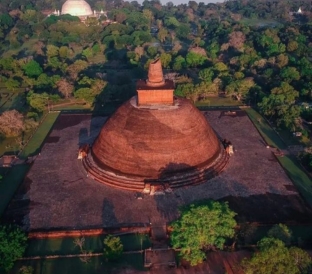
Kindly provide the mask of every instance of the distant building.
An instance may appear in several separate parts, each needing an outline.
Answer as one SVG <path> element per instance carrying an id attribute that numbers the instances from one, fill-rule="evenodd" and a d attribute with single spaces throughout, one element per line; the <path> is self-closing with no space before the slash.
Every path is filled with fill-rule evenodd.
<path id="1" fill-rule="evenodd" d="M 289 12 L 289 15 L 303 15 L 304 13 L 301 8 L 300 6 L 297 12 Z"/>
<path id="2" fill-rule="evenodd" d="M 89 17 L 96 17 L 98 18 L 103 15 L 107 16 L 106 12 L 101 9 L 101 11 L 92 10 L 90 6 L 86 1 L 82 0 L 68 0 L 62 5 L 61 12 L 60 10 L 56 10 L 51 14 L 49 15 L 54 15 L 56 16 L 68 14 L 73 16 L 77 16 L 78 17 L 83 21 Z"/>
<path id="3" fill-rule="evenodd" d="M 67 0 L 63 5 L 61 10 L 61 14 L 63 15 L 65 14 L 69 14 L 73 16 L 84 17 L 92 16 L 94 14 L 90 6 L 86 1 L 82 0 Z"/>

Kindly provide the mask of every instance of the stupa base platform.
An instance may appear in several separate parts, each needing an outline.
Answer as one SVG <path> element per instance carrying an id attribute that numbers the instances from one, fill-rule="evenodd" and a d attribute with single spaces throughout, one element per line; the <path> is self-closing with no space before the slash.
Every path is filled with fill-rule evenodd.
<path id="1" fill-rule="evenodd" d="M 161 175 L 160 178 L 148 178 L 136 176 L 129 176 L 125 174 L 119 174 L 110 170 L 105 170 L 96 165 L 90 152 L 82 161 L 83 167 L 85 168 L 88 177 L 93 179 L 96 181 L 115 188 L 139 192 L 143 192 L 147 194 L 156 194 L 176 188 L 201 184 L 219 175 L 225 168 L 229 161 L 229 156 L 225 150 L 221 147 L 221 151 L 217 158 L 211 163 L 197 167 L 187 169 L 176 172 Z"/>

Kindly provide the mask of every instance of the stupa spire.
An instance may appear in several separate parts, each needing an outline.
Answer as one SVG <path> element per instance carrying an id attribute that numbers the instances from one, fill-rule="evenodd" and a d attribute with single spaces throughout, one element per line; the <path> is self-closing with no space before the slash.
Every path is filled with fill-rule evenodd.
<path id="1" fill-rule="evenodd" d="M 159 58 L 149 64 L 148 76 L 147 85 L 153 87 L 159 87 L 164 85 L 165 83 L 165 82 L 162 69 L 161 61 Z"/>

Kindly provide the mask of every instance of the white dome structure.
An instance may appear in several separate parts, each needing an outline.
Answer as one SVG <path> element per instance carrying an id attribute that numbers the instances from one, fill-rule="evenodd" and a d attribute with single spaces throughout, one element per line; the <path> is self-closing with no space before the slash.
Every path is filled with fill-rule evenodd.
<path id="1" fill-rule="evenodd" d="M 73 16 L 88 16 L 93 15 L 93 12 L 90 6 L 86 1 L 82 0 L 67 0 L 63 5 L 62 7 L 61 14 L 69 14 Z"/>

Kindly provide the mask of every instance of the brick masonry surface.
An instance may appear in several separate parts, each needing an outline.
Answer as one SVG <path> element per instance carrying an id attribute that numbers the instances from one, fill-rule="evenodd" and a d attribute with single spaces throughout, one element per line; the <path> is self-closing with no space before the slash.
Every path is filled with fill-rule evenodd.
<path id="1" fill-rule="evenodd" d="M 137 199 L 136 193 L 115 189 L 96 182 L 89 178 L 77 159 L 79 144 L 93 141 L 99 132 L 106 119 L 102 117 L 91 117 L 91 115 L 61 115 L 56 123 L 41 152 L 33 164 L 24 182 L 9 205 L 4 217 L 22 223 L 24 227 L 31 230 L 36 229 L 66 228 L 77 229 L 97 227 L 107 227 L 123 225 L 146 224 L 156 222 L 169 222 L 178 217 L 180 206 L 189 204 L 204 199 L 214 199 L 228 201 L 231 208 L 237 212 L 239 221 L 272 222 L 286 222 L 290 221 L 305 222 L 312 218 L 311 209 L 307 206 L 298 193 L 292 183 L 271 153 L 249 119 L 244 112 L 237 112 L 237 116 L 227 116 L 221 111 L 209 111 L 204 113 L 218 135 L 231 141 L 234 146 L 235 153 L 226 169 L 220 176 L 200 185 L 176 190 L 172 193 L 159 196 L 143 196 L 143 199 Z"/>

